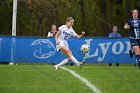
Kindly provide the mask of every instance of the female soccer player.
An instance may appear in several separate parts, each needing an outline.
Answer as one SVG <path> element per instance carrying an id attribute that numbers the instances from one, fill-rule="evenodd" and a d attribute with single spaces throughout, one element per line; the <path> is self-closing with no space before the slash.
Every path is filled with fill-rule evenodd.
<path id="1" fill-rule="evenodd" d="M 73 29 L 72 27 L 74 24 L 74 19 L 72 17 L 68 17 L 66 21 L 66 25 L 63 25 L 58 28 L 58 31 L 55 37 L 56 43 L 57 52 L 58 51 L 60 51 L 67 56 L 67 58 L 63 60 L 63 61 L 53 67 L 56 69 L 57 69 L 61 66 L 67 63 L 68 62 L 70 61 L 68 60 L 72 60 L 77 66 L 81 67 L 84 63 L 84 61 L 80 62 L 78 62 L 76 58 L 72 55 L 72 53 L 69 49 L 69 47 L 67 41 L 70 37 L 75 37 L 80 38 L 86 33 L 84 32 L 83 31 L 81 35 L 77 35 Z"/>
<path id="2" fill-rule="evenodd" d="M 131 18 L 130 18 L 124 26 L 124 29 L 129 29 L 130 35 L 130 41 L 131 45 L 134 50 L 136 57 L 136 61 L 138 62 L 138 66 L 140 70 L 140 19 L 138 17 L 139 14 L 137 9 L 133 9 L 130 13 Z"/>

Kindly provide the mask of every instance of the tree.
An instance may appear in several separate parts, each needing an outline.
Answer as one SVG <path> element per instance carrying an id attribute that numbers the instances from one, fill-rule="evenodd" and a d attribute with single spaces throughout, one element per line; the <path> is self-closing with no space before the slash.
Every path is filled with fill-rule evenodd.
<path id="1" fill-rule="evenodd" d="M 81 18 L 82 22 L 81 20 L 82 24 L 81 26 L 82 28 L 87 34 L 87 32 L 86 19 L 85 14 L 84 1 L 83 0 L 79 0 L 80 10 L 80 14 Z"/>
<path id="2" fill-rule="evenodd" d="M 11 35 L 12 25 L 12 19 L 11 21 L 12 17 L 12 11 L 11 6 L 12 8 L 12 2 L 9 0 L 1 0 L 0 3 L 0 14 L 1 12 L 0 19 L 0 34 L 3 35 Z"/>
<path id="3" fill-rule="evenodd" d="M 124 31 L 123 26 L 126 21 L 129 17 L 129 13 L 130 9 L 135 8 L 139 9 L 140 11 L 140 1 L 136 0 L 18 0 L 17 25 L 17 35 L 24 36 L 46 36 L 47 32 L 51 29 L 51 25 L 55 23 L 58 27 L 63 24 L 64 24 L 67 17 L 71 16 L 75 19 L 75 23 L 74 28 L 79 35 L 83 29 L 84 30 L 86 31 L 86 36 L 108 36 L 108 33 L 112 32 L 112 27 L 113 25 L 117 25 L 119 29 L 119 33 L 121 33 L 123 37 L 124 36 L 128 36 L 128 32 Z M 0 10 L 1 14 L 0 19 L 0 30 L 1 35 L 11 35 L 12 25 L 12 10 L 13 0 L 0 0 Z"/>

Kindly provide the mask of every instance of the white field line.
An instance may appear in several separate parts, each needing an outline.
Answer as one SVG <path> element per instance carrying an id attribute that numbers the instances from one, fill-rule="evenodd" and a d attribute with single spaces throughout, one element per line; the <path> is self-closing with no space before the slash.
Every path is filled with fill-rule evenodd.
<path id="1" fill-rule="evenodd" d="M 96 87 L 94 86 L 96 85 L 91 84 L 86 78 L 82 77 L 74 71 L 69 69 L 65 67 L 61 67 L 62 69 L 67 71 L 80 80 L 91 90 L 92 90 L 93 93 L 103 93 Z"/>

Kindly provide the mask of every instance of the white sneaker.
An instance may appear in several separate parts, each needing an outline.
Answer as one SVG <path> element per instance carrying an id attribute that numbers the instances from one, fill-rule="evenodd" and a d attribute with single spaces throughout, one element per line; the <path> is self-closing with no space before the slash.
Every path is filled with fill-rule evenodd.
<path id="1" fill-rule="evenodd" d="M 14 63 L 12 62 L 10 62 L 9 65 L 14 65 Z"/>
<path id="2" fill-rule="evenodd" d="M 56 66 L 53 66 L 56 70 L 59 69 L 59 66 L 55 65 Z"/>

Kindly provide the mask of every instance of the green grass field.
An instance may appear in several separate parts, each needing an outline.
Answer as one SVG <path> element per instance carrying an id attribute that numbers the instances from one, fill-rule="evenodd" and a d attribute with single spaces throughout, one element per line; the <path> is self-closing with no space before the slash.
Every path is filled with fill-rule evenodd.
<path id="1" fill-rule="evenodd" d="M 52 65 L 37 65 L 33 64 L 35 65 L 15 65 L 11 66 L 7 65 L 0 65 L 0 93 L 92 93 L 92 91 L 86 86 L 80 80 L 73 76 L 68 72 L 62 69 L 57 70 L 53 69 Z M 71 66 L 64 66 L 67 68 L 73 70 L 80 75 L 88 80 L 104 93 L 139 93 L 140 85 L 140 71 L 138 68 L 131 65 L 122 65 L 118 67 L 114 66 L 110 67 L 105 65 L 86 65 L 81 69 L 77 68 L 79 67 Z"/>

